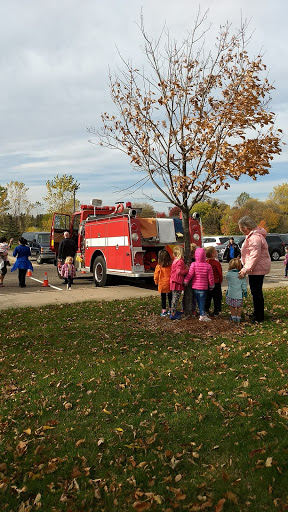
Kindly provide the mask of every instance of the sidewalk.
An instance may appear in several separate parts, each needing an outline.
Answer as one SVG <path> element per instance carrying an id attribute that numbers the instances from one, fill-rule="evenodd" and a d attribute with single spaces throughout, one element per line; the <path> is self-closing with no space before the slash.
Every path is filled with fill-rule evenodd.
<path id="1" fill-rule="evenodd" d="M 12 308 L 27 307 L 39 307 L 51 304 L 51 305 L 68 304 L 92 300 L 97 301 L 108 301 L 128 299 L 133 299 L 158 295 L 157 290 L 153 290 L 126 285 L 109 287 L 93 287 L 77 289 L 58 291 L 44 289 L 31 292 L 20 293 L 22 292 L 5 294 L 5 289 L 1 289 L 0 302 L 0 310 Z"/>

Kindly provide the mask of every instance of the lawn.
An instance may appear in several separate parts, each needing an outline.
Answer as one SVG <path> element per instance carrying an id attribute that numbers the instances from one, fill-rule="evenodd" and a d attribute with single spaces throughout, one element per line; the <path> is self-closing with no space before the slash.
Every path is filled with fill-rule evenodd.
<path id="1" fill-rule="evenodd" d="M 222 512 L 288 510 L 287 486 L 288 476 L 288 436 L 287 333 L 288 289 L 266 290 L 267 321 L 259 326 L 243 322 L 239 327 L 228 322 L 225 315 L 204 325 L 193 319 L 172 322 L 159 316 L 159 298 L 132 301 L 90 302 L 79 304 L 5 311 L 1 312 L 0 373 L 1 377 L 0 440 L 0 495 L 1 511 L 24 512 L 39 510 L 52 512 L 133 511 L 209 511 Z M 251 309 L 251 299 L 247 298 L 246 313 Z"/>

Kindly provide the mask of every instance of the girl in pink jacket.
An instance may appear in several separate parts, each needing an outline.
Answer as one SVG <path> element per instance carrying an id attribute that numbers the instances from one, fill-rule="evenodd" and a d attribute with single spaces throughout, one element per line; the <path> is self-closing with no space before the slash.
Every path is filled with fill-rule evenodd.
<path id="1" fill-rule="evenodd" d="M 173 251 L 173 255 L 174 257 L 171 268 L 170 285 L 170 289 L 172 293 L 171 313 L 170 318 L 171 320 L 180 319 L 181 313 L 177 311 L 177 306 L 180 301 L 181 296 L 184 289 L 184 283 L 183 285 L 184 277 L 188 273 L 188 268 L 184 261 L 184 252 L 182 246 L 174 246 Z"/>
<path id="2" fill-rule="evenodd" d="M 61 267 L 61 276 L 64 277 L 64 281 L 67 285 L 67 289 L 70 290 L 73 283 L 73 278 L 76 277 L 76 271 L 75 267 L 73 263 L 73 257 L 69 256 L 65 259 L 65 264 Z"/>
<path id="3" fill-rule="evenodd" d="M 195 262 L 191 263 L 189 271 L 184 280 L 184 284 L 187 285 L 191 279 L 191 285 L 193 289 L 194 295 L 198 304 L 199 311 L 200 315 L 199 320 L 208 322 L 212 320 L 206 315 L 205 310 L 206 293 L 208 289 L 214 289 L 214 278 L 212 268 L 210 264 L 206 262 L 206 253 L 204 248 L 197 248 L 195 252 Z"/>

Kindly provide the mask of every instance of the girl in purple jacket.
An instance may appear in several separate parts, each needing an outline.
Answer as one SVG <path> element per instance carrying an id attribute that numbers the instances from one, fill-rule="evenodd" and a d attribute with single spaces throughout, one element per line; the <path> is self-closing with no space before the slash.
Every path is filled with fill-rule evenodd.
<path id="1" fill-rule="evenodd" d="M 191 279 L 191 284 L 198 306 L 200 315 L 199 320 L 208 322 L 212 320 L 206 315 L 205 310 L 206 293 L 208 289 L 214 289 L 214 278 L 212 268 L 210 264 L 206 262 L 206 253 L 204 248 L 197 248 L 195 252 L 195 262 L 191 263 L 189 271 L 184 280 L 184 284 L 187 285 Z"/>
<path id="2" fill-rule="evenodd" d="M 173 255 L 174 257 L 171 268 L 170 285 L 170 289 L 172 293 L 171 313 L 170 318 L 171 320 L 180 319 L 181 317 L 181 313 L 177 311 L 177 306 L 180 301 L 181 296 L 184 289 L 184 283 L 183 285 L 184 277 L 188 273 L 188 268 L 184 261 L 184 254 L 182 246 L 174 246 L 173 251 Z"/>

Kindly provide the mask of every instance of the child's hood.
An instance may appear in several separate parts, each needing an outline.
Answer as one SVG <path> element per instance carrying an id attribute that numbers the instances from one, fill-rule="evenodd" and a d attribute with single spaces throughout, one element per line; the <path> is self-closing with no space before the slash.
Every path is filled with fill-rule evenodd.
<path id="1" fill-rule="evenodd" d="M 195 251 L 195 262 L 198 263 L 205 263 L 206 261 L 206 253 L 204 248 L 197 248 Z"/>

